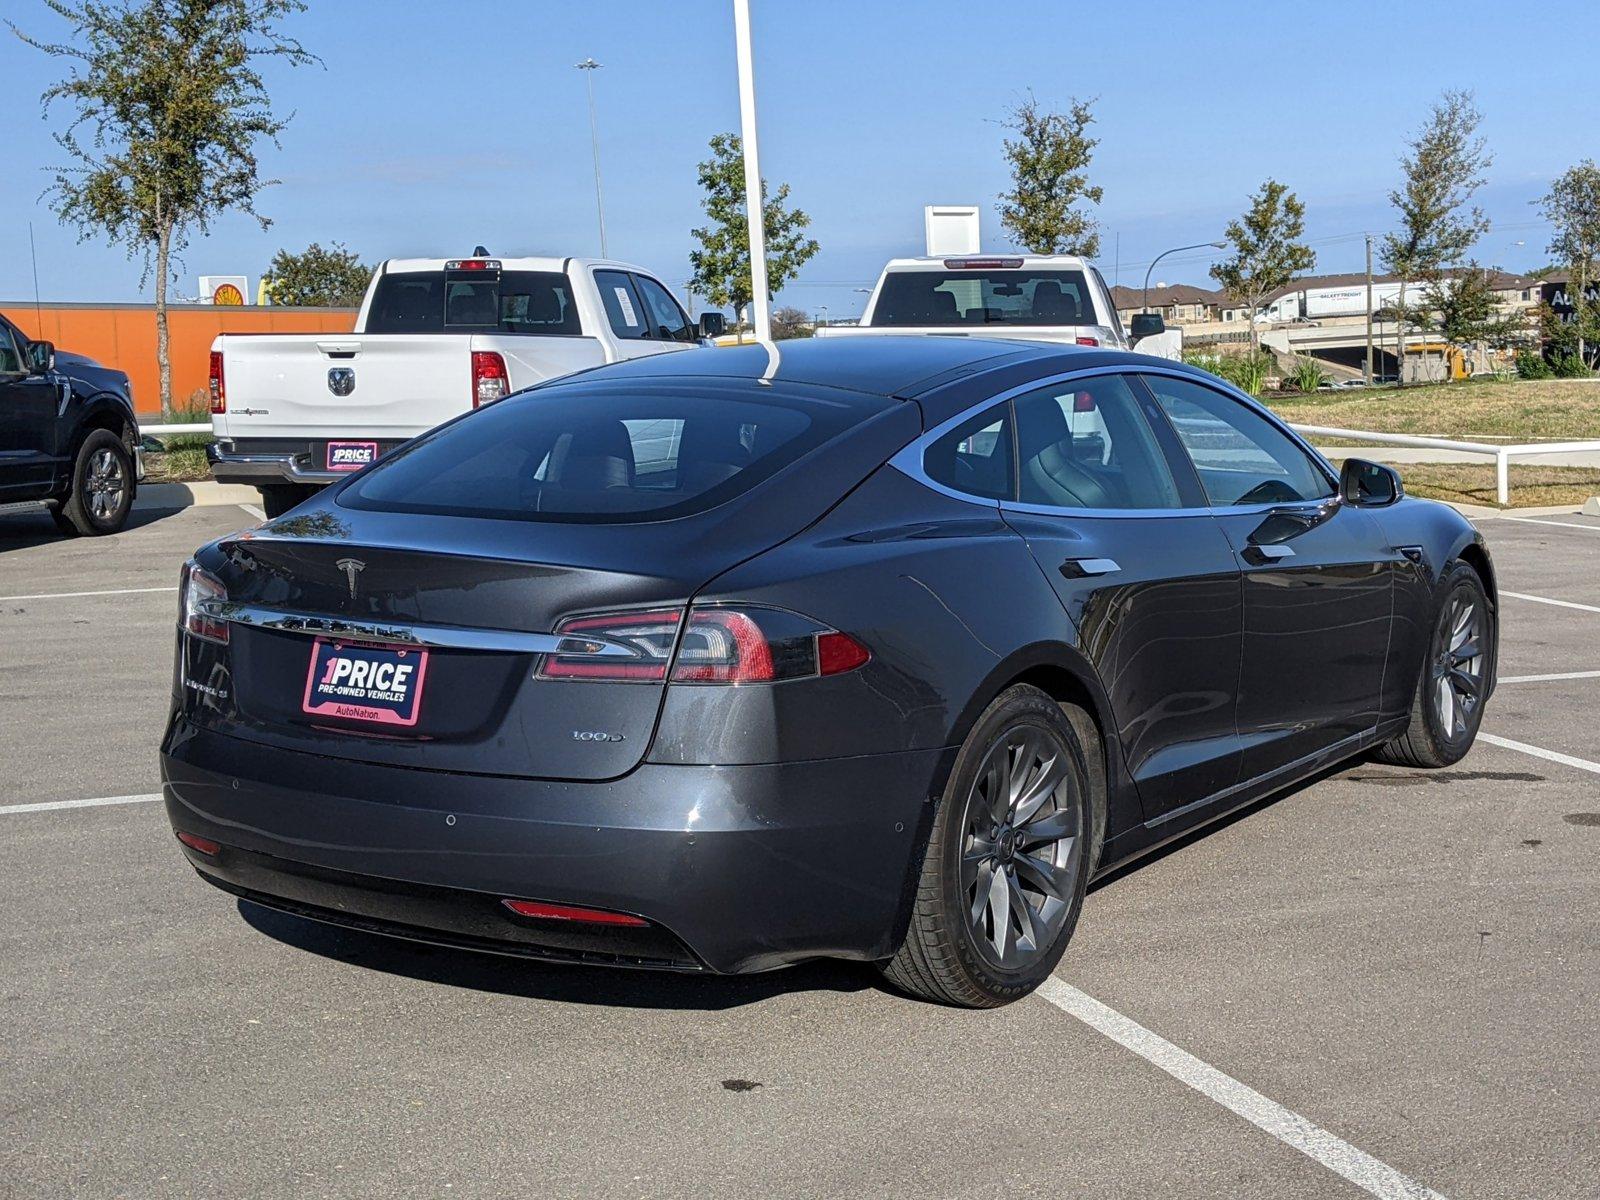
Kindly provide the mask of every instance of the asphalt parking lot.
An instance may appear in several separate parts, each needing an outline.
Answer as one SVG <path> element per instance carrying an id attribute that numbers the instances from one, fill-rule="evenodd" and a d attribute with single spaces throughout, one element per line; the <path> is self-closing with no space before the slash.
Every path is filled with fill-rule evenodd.
<path id="1" fill-rule="evenodd" d="M 1600 1192 L 1600 873 L 1600 520 L 1578 517 L 1486 520 L 1504 598 L 1501 677 L 1478 747 L 1457 768 L 1431 773 L 1360 763 L 1252 810 L 1096 887 L 1050 992 L 991 1013 L 940 1009 L 884 991 L 868 968 L 825 964 L 735 981 L 542 967 L 337 931 L 235 902 L 197 879 L 177 851 L 159 803 L 156 752 L 169 688 L 177 567 L 197 544 L 255 518 L 221 506 L 142 514 L 115 539 L 62 541 L 45 517 L 0 518 L 0 1196 L 928 1196 L 1591 1197 Z"/>

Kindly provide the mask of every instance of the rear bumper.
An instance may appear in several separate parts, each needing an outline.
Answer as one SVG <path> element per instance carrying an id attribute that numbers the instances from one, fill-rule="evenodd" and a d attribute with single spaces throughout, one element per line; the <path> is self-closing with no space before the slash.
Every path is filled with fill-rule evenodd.
<path id="1" fill-rule="evenodd" d="M 815 956 L 878 960 L 892 954 L 900 938 L 935 796 L 953 751 L 941 750 L 737 767 L 643 766 L 609 783 L 515 780 L 383 767 L 279 750 L 196 729 L 181 720 L 167 733 L 162 756 L 165 803 L 174 828 L 221 843 L 215 857 L 183 849 L 201 875 L 235 894 L 301 915 L 420 940 L 546 959 L 721 972 L 758 971 Z M 651 923 L 644 929 L 523 920 L 503 910 L 502 897 L 628 912 Z"/>
<path id="2" fill-rule="evenodd" d="M 207 446 L 207 460 L 214 478 L 220 482 L 232 482 L 261 486 L 287 483 L 318 487 L 334 482 L 349 473 L 314 469 L 309 450 L 301 453 L 285 452 L 252 452 L 222 449 L 219 443 L 214 442 Z"/>

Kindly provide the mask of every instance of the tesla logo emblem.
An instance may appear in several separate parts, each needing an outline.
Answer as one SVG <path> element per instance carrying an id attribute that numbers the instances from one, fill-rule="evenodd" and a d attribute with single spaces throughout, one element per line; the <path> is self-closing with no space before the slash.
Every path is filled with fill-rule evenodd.
<path id="1" fill-rule="evenodd" d="M 353 600 L 357 595 L 357 580 L 359 575 L 365 568 L 365 562 L 352 558 L 342 558 L 335 563 L 337 569 L 343 572 L 347 578 L 350 596 Z"/>
<path id="2" fill-rule="evenodd" d="M 351 395 L 355 388 L 356 379 L 354 369 L 345 367 L 329 368 L 327 381 L 329 390 L 334 396 L 343 397 Z"/>

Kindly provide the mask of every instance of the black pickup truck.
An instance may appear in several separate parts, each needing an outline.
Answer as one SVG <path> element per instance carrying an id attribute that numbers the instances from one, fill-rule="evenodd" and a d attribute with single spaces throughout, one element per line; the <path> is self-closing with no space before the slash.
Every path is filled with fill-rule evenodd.
<path id="1" fill-rule="evenodd" d="M 28 509 L 43 501 L 64 534 L 100 535 L 118 531 L 127 519 L 142 471 L 138 429 L 127 375 L 80 356 L 57 352 L 49 342 L 30 341 L 16 326 L 0 314 L 0 514 Z"/>

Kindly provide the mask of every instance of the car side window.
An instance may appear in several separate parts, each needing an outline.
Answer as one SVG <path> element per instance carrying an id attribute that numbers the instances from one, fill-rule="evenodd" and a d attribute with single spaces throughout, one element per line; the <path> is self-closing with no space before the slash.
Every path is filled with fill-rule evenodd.
<path id="1" fill-rule="evenodd" d="M 20 345 L 7 324 L 0 322 L 0 374 L 20 374 L 23 369 Z"/>
<path id="2" fill-rule="evenodd" d="M 1212 506 L 1282 503 L 1323 499 L 1335 495 L 1335 486 L 1307 453 L 1271 422 L 1235 399 L 1207 386 L 1174 377 L 1153 375 L 1141 377 L 1151 389 L 1195 467 Z"/>
<path id="3" fill-rule="evenodd" d="M 986 409 L 934 441 L 924 452 L 924 470 L 931 479 L 955 491 L 995 500 L 1012 499 L 1015 494 L 1011 406 L 1001 404 Z"/>
<path id="4" fill-rule="evenodd" d="M 653 336 L 663 339 L 693 342 L 698 339 L 685 312 L 664 286 L 654 279 L 644 275 L 635 275 L 634 279 L 648 309 Z"/>
<path id="5" fill-rule="evenodd" d="M 600 270 L 594 272 L 594 279 L 613 332 L 618 338 L 635 339 L 650 337 L 647 315 L 642 311 L 642 303 L 635 292 L 629 274 L 619 271 Z"/>
<path id="6" fill-rule="evenodd" d="M 1168 509 L 1182 507 L 1180 493 L 1156 436 L 1140 410 L 1140 403 L 1124 377 L 1113 373 L 1050 385 L 1013 400 L 1017 432 L 1018 498 L 1021 503 L 1072 509 Z"/>

